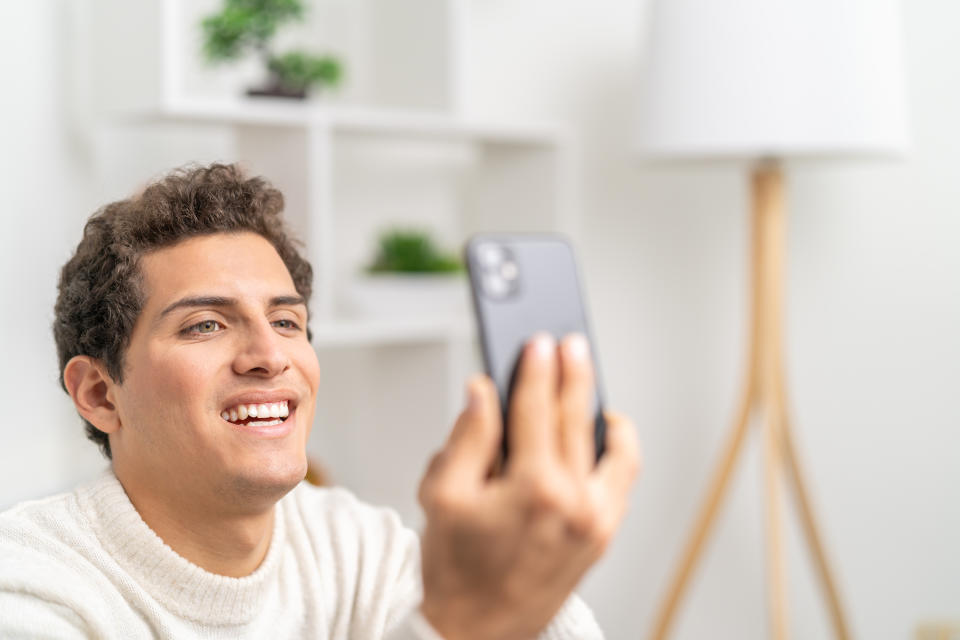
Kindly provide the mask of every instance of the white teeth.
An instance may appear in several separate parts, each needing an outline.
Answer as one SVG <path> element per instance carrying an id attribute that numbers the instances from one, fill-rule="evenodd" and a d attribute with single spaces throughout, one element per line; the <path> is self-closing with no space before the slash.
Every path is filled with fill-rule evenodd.
<path id="1" fill-rule="evenodd" d="M 283 421 L 279 419 L 274 419 L 270 420 L 252 421 L 246 424 L 248 425 L 246 426 L 257 427 L 274 426 L 282 423 Z"/>
<path id="2" fill-rule="evenodd" d="M 290 412 L 288 401 L 282 401 L 275 403 L 245 404 L 239 404 L 235 407 L 223 411 L 220 415 L 224 420 L 232 422 L 242 421 L 248 418 L 263 418 L 267 419 L 286 418 Z"/>

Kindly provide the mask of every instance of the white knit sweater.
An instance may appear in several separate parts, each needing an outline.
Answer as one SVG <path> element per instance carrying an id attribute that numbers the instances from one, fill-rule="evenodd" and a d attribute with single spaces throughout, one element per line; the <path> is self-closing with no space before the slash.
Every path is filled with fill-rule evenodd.
<path id="1" fill-rule="evenodd" d="M 344 489 L 318 489 L 302 483 L 278 503 L 271 546 L 261 566 L 248 577 L 234 578 L 212 574 L 184 559 L 164 543 L 140 517 L 113 473 L 109 470 L 95 480 L 69 493 L 18 505 L 0 515 L 0 638 L 296 638 L 434 640 L 440 638 L 416 610 L 421 597 L 418 536 L 403 526 L 394 511 L 365 505 Z M 540 638 L 555 640 L 603 638 L 590 610 L 573 595 Z"/>

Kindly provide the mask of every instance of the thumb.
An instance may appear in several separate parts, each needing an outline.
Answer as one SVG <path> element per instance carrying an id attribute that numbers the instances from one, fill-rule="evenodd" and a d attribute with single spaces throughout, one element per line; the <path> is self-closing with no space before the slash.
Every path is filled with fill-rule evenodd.
<path id="1" fill-rule="evenodd" d="M 469 379 L 466 386 L 466 406 L 458 418 L 445 445 L 443 455 L 445 465 L 451 473 L 481 480 L 485 479 L 488 471 L 495 461 L 500 447 L 502 432 L 502 421 L 497 390 L 488 376 L 477 374 Z"/>

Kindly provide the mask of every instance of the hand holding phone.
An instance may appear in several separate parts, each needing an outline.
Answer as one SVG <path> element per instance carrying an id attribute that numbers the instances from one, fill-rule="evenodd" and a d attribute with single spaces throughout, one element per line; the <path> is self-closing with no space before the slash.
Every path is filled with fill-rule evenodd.
<path id="1" fill-rule="evenodd" d="M 594 396 L 591 401 L 591 413 L 594 417 L 593 448 L 597 461 L 603 455 L 606 425 L 603 413 L 603 394 L 587 322 L 586 309 L 572 249 L 567 241 L 557 234 L 479 234 L 470 239 L 466 246 L 465 255 L 486 371 L 497 386 L 503 411 L 504 435 L 502 439 L 502 455 L 505 462 L 509 454 L 511 422 L 509 411 L 520 356 L 528 340 L 537 333 L 546 333 L 559 340 L 570 334 L 582 335 L 594 364 Z"/>
<path id="2" fill-rule="evenodd" d="M 535 637 L 549 624 L 589 567 L 601 556 L 626 512 L 630 488 L 639 468 L 639 446 L 631 421 L 613 412 L 603 412 L 572 255 L 565 243 L 555 238 L 498 236 L 493 254 L 483 255 L 491 237 L 475 238 L 467 252 L 488 375 L 477 375 L 468 382 L 468 400 L 446 444 L 431 462 L 420 486 L 419 498 L 427 519 L 421 541 L 423 591 L 422 614 L 439 633 L 450 640 Z M 574 601 L 564 623 L 575 625 L 578 638 L 591 639 L 603 637 L 589 613 Z M 502 450 L 509 450 L 509 462 L 499 475 L 490 473 Z M 598 433 L 598 414 L 604 430 Z"/>
<path id="3" fill-rule="evenodd" d="M 542 334 L 524 347 L 509 412 L 512 426 L 510 463 L 501 475 L 490 476 L 491 466 L 499 453 L 502 430 L 502 413 L 498 391 L 489 376 L 476 376 L 469 382 L 467 407 L 459 417 L 447 443 L 433 459 L 421 484 L 419 497 L 427 519 L 420 543 L 423 590 L 422 614 L 442 636 L 451 640 L 537 637 L 566 603 L 565 628 L 575 628 L 578 639 L 593 640 L 603 637 L 587 610 L 569 597 L 588 568 L 601 556 L 622 520 L 639 463 L 636 433 L 627 418 L 607 412 L 607 452 L 595 466 L 589 436 L 592 424 L 589 408 L 594 389 L 592 369 L 573 338 L 557 342 Z"/>

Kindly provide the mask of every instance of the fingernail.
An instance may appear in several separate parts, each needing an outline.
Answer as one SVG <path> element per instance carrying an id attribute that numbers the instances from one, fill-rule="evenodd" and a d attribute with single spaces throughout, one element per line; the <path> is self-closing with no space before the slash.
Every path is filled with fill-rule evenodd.
<path id="1" fill-rule="evenodd" d="M 533 337 L 535 355 L 539 358 L 544 359 L 555 357 L 556 351 L 556 340 L 550 333 L 538 333 Z"/>
<path id="2" fill-rule="evenodd" d="M 588 359 L 589 355 L 589 345 L 585 335 L 578 333 L 567 335 L 565 342 L 565 354 L 575 361 L 584 361 Z"/>

